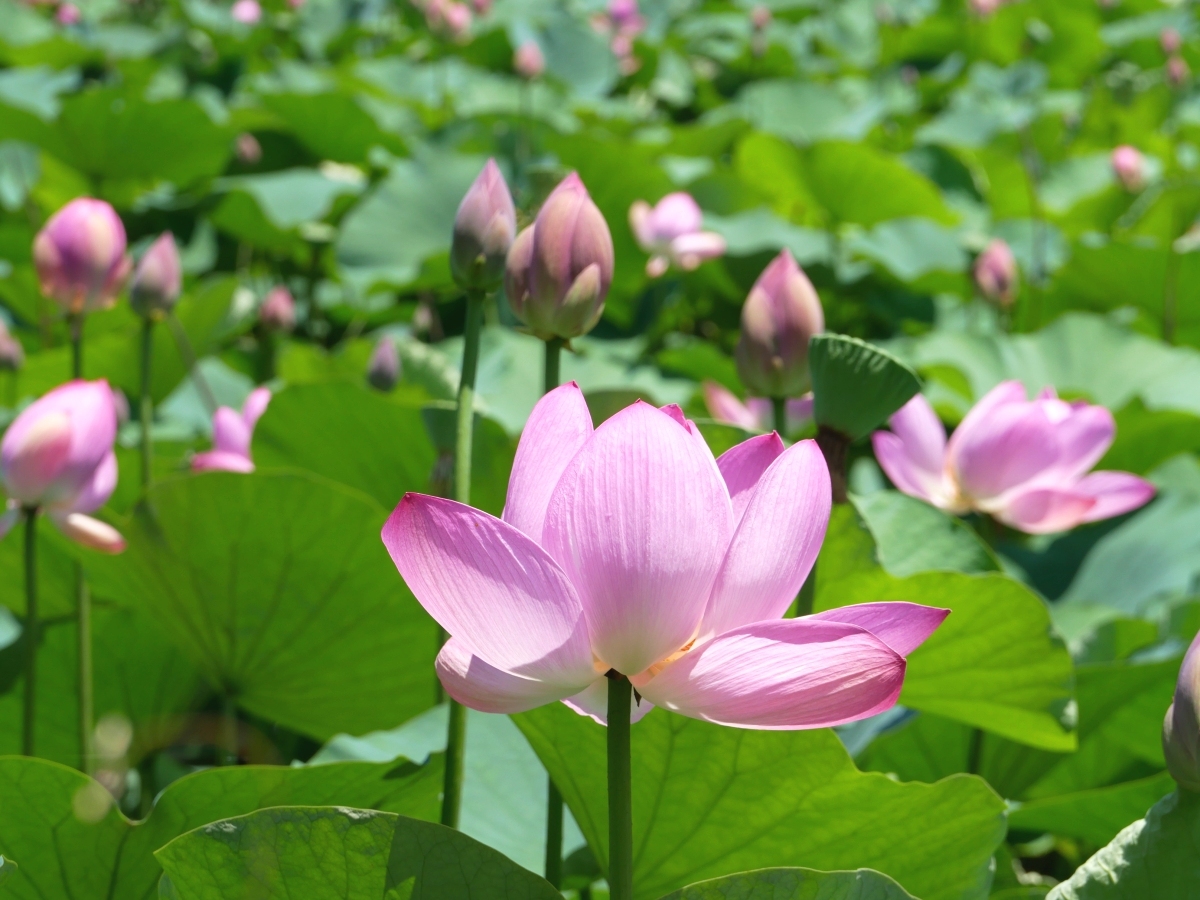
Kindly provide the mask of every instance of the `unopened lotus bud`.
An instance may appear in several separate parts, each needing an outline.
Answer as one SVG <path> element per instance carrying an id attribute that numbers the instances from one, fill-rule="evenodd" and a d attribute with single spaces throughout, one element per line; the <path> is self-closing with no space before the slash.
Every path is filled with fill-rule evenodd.
<path id="1" fill-rule="evenodd" d="M 244 131 L 238 135 L 235 141 L 235 152 L 238 159 L 241 163 L 248 165 L 256 164 L 261 160 L 262 154 L 261 145 L 254 135 Z"/>
<path id="2" fill-rule="evenodd" d="M 1200 792 L 1200 635 L 1196 636 L 1184 657 L 1179 674 L 1172 704 L 1168 710 L 1164 722 L 1162 740 L 1167 769 L 1182 789 Z"/>
<path id="3" fill-rule="evenodd" d="M 984 298 L 1004 309 L 1011 306 L 1016 296 L 1019 280 L 1019 272 L 1016 261 L 1008 244 L 1001 239 L 993 239 L 976 259 L 974 267 L 974 277 L 977 287 Z"/>
<path id="4" fill-rule="evenodd" d="M 385 335 L 378 340 L 372 353 L 368 367 L 367 378 L 369 384 L 380 391 L 389 392 L 394 388 L 400 376 L 401 370 L 401 362 L 395 342 L 392 337 Z"/>
<path id="5" fill-rule="evenodd" d="M 1190 76 L 1190 68 L 1184 58 L 1176 55 L 1169 58 L 1165 67 L 1165 78 L 1167 83 L 1173 87 L 1179 87 L 1185 84 Z"/>
<path id="6" fill-rule="evenodd" d="M 1177 29 L 1170 27 L 1166 27 L 1160 33 L 1159 40 L 1162 51 L 1169 56 L 1178 53 L 1182 45 L 1182 37 Z"/>
<path id="7" fill-rule="evenodd" d="M 455 218 L 450 256 L 451 270 L 456 283 L 465 289 L 489 291 L 495 289 L 503 278 L 506 256 L 516 234 L 516 216 L 512 198 L 502 174 L 493 159 L 489 159 L 461 202 Z"/>
<path id="8" fill-rule="evenodd" d="M 798 396 L 809 390 L 808 351 L 810 338 L 824 330 L 823 312 L 817 291 L 786 248 L 765 269 L 752 288 L 742 309 L 741 320 L 742 331 L 735 355 L 739 376 L 751 394 L 773 398 Z"/>
<path id="9" fill-rule="evenodd" d="M 69 2 L 64 2 L 58 7 L 55 17 L 58 22 L 63 25 L 73 25 L 77 24 L 81 21 L 82 17 L 80 9 L 74 4 Z"/>
<path id="10" fill-rule="evenodd" d="M 0 323 L 0 371 L 18 371 L 24 363 L 24 352 L 23 347 L 19 341 L 5 330 L 2 323 Z"/>
<path id="11" fill-rule="evenodd" d="M 520 45 L 514 54 L 513 67 L 518 74 L 527 79 L 533 79 L 539 77 L 545 70 L 545 60 L 541 48 L 535 40 L 528 40 Z"/>
<path id="12" fill-rule="evenodd" d="M 296 316 L 295 303 L 289 291 L 284 286 L 277 286 L 269 291 L 259 310 L 259 318 L 264 327 L 271 331 L 291 332 L 296 326 Z"/>
<path id="13" fill-rule="evenodd" d="M 260 21 L 262 14 L 261 6 L 257 0 L 237 0 L 231 8 L 231 17 L 237 22 L 250 25 L 255 24 Z"/>
<path id="14" fill-rule="evenodd" d="M 755 6 L 752 10 L 750 15 L 752 27 L 755 31 L 761 32 L 769 26 L 772 20 L 772 14 L 770 9 L 766 6 L 761 4 Z"/>
<path id="15" fill-rule="evenodd" d="M 515 314 L 539 337 L 570 339 L 589 332 L 599 320 L 613 275 L 614 253 L 611 234 L 604 218 L 576 173 L 572 173 L 550 194 L 531 227 L 522 232 L 510 251 L 506 276 L 509 302 Z"/>
<path id="16" fill-rule="evenodd" d="M 77 198 L 54 214 L 38 234 L 33 244 L 33 256 L 43 294 L 56 301 L 69 316 L 111 307 L 129 272 L 131 263 L 126 255 L 126 233 L 120 218 L 108 203 L 90 198 Z"/>
<path id="17" fill-rule="evenodd" d="M 1131 192 L 1141 190 L 1145 183 L 1145 163 L 1144 158 L 1140 151 L 1129 145 L 1120 145 L 1113 150 L 1111 156 L 1111 166 L 1116 177 L 1125 189 Z"/>
<path id="18" fill-rule="evenodd" d="M 135 312 L 146 318 L 160 318 L 171 311 L 177 302 L 181 289 L 182 275 L 180 258 L 173 236 L 170 232 L 164 232 L 151 246 L 142 257 L 137 266 L 130 287 L 130 302 Z"/>

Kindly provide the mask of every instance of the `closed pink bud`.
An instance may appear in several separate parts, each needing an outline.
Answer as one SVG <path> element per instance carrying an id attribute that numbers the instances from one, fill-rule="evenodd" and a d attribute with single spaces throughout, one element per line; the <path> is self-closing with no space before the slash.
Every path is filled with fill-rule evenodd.
<path id="1" fill-rule="evenodd" d="M 79 23 L 82 18 L 81 12 L 78 7 L 71 3 L 67 2 L 60 5 L 57 10 L 55 18 L 61 25 L 74 25 Z"/>
<path id="2" fill-rule="evenodd" d="M 1159 37 L 1160 45 L 1163 52 L 1168 55 L 1172 55 L 1178 53 L 1182 45 L 1182 38 L 1178 30 L 1174 28 L 1168 27 L 1162 30 Z"/>
<path id="3" fill-rule="evenodd" d="M 761 4 L 755 6 L 751 12 L 751 23 L 754 30 L 760 32 L 766 29 L 770 24 L 772 20 L 772 14 L 769 8 Z"/>
<path id="4" fill-rule="evenodd" d="M 395 342 L 392 337 L 384 335 L 376 344 L 371 356 L 368 368 L 367 377 L 368 383 L 373 387 L 384 392 L 389 392 L 394 388 L 401 374 L 401 362 Z"/>
<path id="5" fill-rule="evenodd" d="M 521 44 L 514 53 L 513 66 L 515 71 L 524 78 L 531 79 L 539 77 L 545 70 L 545 60 L 541 48 L 535 40 L 528 40 Z"/>
<path id="6" fill-rule="evenodd" d="M 489 159 L 461 202 L 455 218 L 450 256 L 451 271 L 456 282 L 465 289 L 493 290 L 503 278 L 506 256 L 516 234 L 516 215 L 512 198 L 502 174 L 493 159 Z"/>
<path id="7" fill-rule="evenodd" d="M 120 218 L 108 203 L 90 198 L 77 198 L 54 214 L 38 234 L 33 244 L 33 257 L 43 293 L 58 303 L 71 315 L 111 307 L 129 272 L 130 262 L 125 254 L 126 234 Z"/>
<path id="8" fill-rule="evenodd" d="M 0 478 L 12 504 L 41 509 L 71 539 L 106 552 L 118 552 L 124 548 L 124 541 L 116 531 L 87 515 L 105 504 L 117 483 L 117 463 L 113 447 L 118 424 L 113 393 L 106 381 L 74 381 L 56 388 L 26 408 L 9 427 L 0 445 Z"/>
<path id="9" fill-rule="evenodd" d="M 611 234 L 604 218 L 577 174 L 573 172 L 554 189 L 541 209 L 524 242 L 519 238 L 510 254 L 507 279 L 512 291 L 509 300 L 514 312 L 539 337 L 568 339 L 588 333 L 599 320 L 613 275 L 614 252 Z M 528 265 L 521 271 L 527 253 Z"/>
<path id="10" fill-rule="evenodd" d="M 636 30 L 640 31 L 644 24 L 637 0 L 610 0 L 608 7 L 608 16 L 614 27 L 620 30 Z"/>
<path id="11" fill-rule="evenodd" d="M 1185 84 L 1190 76 L 1190 68 L 1185 60 L 1180 56 L 1173 56 L 1168 59 L 1165 68 L 1165 77 L 1168 84 L 1173 87 L 1179 87 Z"/>
<path id="12" fill-rule="evenodd" d="M 1019 273 L 1016 261 L 1009 246 L 1001 239 L 993 239 L 976 259 L 974 269 L 975 282 L 981 294 L 989 301 L 1003 308 L 1011 306 L 1016 296 L 1019 279 Z"/>
<path id="13" fill-rule="evenodd" d="M 24 353 L 22 344 L 12 335 L 8 331 L 2 319 L 0 322 L 0 370 L 16 371 L 24 364 Z"/>
<path id="14" fill-rule="evenodd" d="M 242 164 L 253 165 L 260 161 L 262 156 L 262 151 L 260 143 L 252 133 L 244 132 L 237 136 L 235 143 L 235 152 L 238 159 Z"/>
<path id="15" fill-rule="evenodd" d="M 270 331 L 290 332 L 295 328 L 296 322 L 295 302 L 289 291 L 284 286 L 277 286 L 269 291 L 260 308 L 259 315 L 261 323 Z"/>
<path id="16" fill-rule="evenodd" d="M 135 312 L 144 317 L 159 318 L 173 310 L 181 291 L 182 276 L 181 263 L 173 235 L 165 231 L 151 246 L 142 257 L 137 266 L 130 287 L 130 301 Z"/>
<path id="17" fill-rule="evenodd" d="M 1131 145 L 1120 145 L 1113 150 L 1111 156 L 1111 166 L 1116 177 L 1126 190 L 1133 192 L 1141 189 L 1145 183 L 1145 162 L 1142 153 Z"/>
<path id="18" fill-rule="evenodd" d="M 1173 701 L 1165 716 L 1162 740 L 1167 769 L 1182 789 L 1200 793 L 1200 635 L 1196 636 L 1186 653 L 1179 673 Z"/>
<path id="19" fill-rule="evenodd" d="M 772 398 L 798 396 L 809 390 L 808 350 L 810 338 L 824 330 L 823 311 L 816 290 L 786 248 L 767 267 L 753 286 L 742 309 L 741 320 L 742 329 L 735 356 L 740 379 L 753 394 Z"/>
<path id="20" fill-rule="evenodd" d="M 260 21 L 262 14 L 262 8 L 257 0 L 237 0 L 231 8 L 231 15 L 234 21 L 244 24 L 252 25 Z"/>

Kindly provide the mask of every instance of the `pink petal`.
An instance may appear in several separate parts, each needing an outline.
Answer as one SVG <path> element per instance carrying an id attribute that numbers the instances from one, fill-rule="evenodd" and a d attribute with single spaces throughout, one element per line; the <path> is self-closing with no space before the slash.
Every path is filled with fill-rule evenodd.
<path id="1" fill-rule="evenodd" d="M 714 420 L 737 426 L 749 431 L 761 431 L 759 418 L 733 393 L 715 381 L 705 381 L 703 385 L 703 393 L 707 410 Z"/>
<path id="2" fill-rule="evenodd" d="M 1005 497 L 1002 506 L 996 513 L 996 517 L 1005 524 L 1030 534 L 1046 534 L 1069 530 L 1089 520 L 1088 516 L 1096 503 L 1096 499 L 1080 492 L 1073 487 L 1035 487 L 1024 490 L 1015 491 Z"/>
<path id="3" fill-rule="evenodd" d="M 814 397 L 809 393 L 799 398 L 786 400 L 785 413 L 789 432 L 795 431 L 809 424 L 813 418 Z"/>
<path id="4" fill-rule="evenodd" d="M 217 450 L 194 454 L 191 461 L 191 468 L 192 472 L 225 471 L 246 474 L 255 471 L 255 466 L 249 458 L 240 454 Z"/>
<path id="5" fill-rule="evenodd" d="M 640 401 L 609 418 L 569 464 L 550 499 L 542 543 L 566 571 L 580 593 L 594 649 L 603 664 L 624 673 L 638 673 L 680 648 L 693 637 L 733 528 L 731 504 L 715 462 L 701 443 L 668 415 Z"/>
<path id="6" fill-rule="evenodd" d="M 918 467 L 910 458 L 902 441 L 895 434 L 885 431 L 875 431 L 871 437 L 874 454 L 879 465 L 897 489 L 908 495 L 938 506 L 943 505 L 944 491 L 940 489 L 940 484 L 934 484 L 929 472 Z"/>
<path id="7" fill-rule="evenodd" d="M 473 654 L 463 641 L 452 637 L 443 646 L 437 658 L 435 666 L 438 677 L 449 696 L 464 705 L 483 712 L 508 714 L 526 711 L 564 698 L 573 689 L 558 684 L 527 678 L 499 670 Z"/>
<path id="8" fill-rule="evenodd" d="M 952 611 L 901 601 L 856 604 L 829 610 L 807 617 L 811 620 L 830 621 L 856 625 L 869 631 L 902 656 L 906 657 L 922 644 L 940 625 Z"/>
<path id="9" fill-rule="evenodd" d="M 726 250 L 726 241 L 721 235 L 711 232 L 698 232 L 677 237 L 670 241 L 670 255 L 684 271 L 695 269 L 704 261 L 722 256 Z"/>
<path id="10" fill-rule="evenodd" d="M 579 596 L 563 572 L 543 549 L 515 527 L 466 505 L 449 500 L 409 493 L 400 501 L 382 530 L 382 540 L 409 588 L 432 617 L 467 649 L 495 667 L 514 674 L 568 688 L 561 696 L 576 692 L 596 677 Z"/>
<path id="11" fill-rule="evenodd" d="M 818 555 L 829 520 L 832 501 L 830 479 L 824 457 L 814 441 L 808 440 L 795 444 L 776 459 L 759 480 L 750 497 L 717 576 L 700 631 L 701 638 L 718 635 L 747 623 L 779 619 L 794 600 Z"/>
<path id="12" fill-rule="evenodd" d="M 66 464 L 71 448 L 71 418 L 66 412 L 48 412 L 24 422 L 18 419 L 5 436 L 0 457 L 6 491 L 14 498 L 26 503 L 36 505 L 41 502 Z"/>
<path id="13" fill-rule="evenodd" d="M 1126 472 L 1098 471 L 1085 477 L 1075 484 L 1075 490 L 1093 498 L 1097 502 L 1088 512 L 1084 521 L 1091 522 L 1113 517 L 1140 507 L 1152 499 L 1156 490 L 1153 484 L 1135 475 Z"/>
<path id="14" fill-rule="evenodd" d="M 890 428 L 903 444 L 906 455 L 917 470 L 927 473 L 940 482 L 943 469 L 946 444 L 946 432 L 936 413 L 926 398 L 918 393 L 889 419 Z"/>
<path id="15" fill-rule="evenodd" d="M 753 430 L 764 431 L 772 428 L 774 414 L 772 401 L 766 398 L 756 397 L 749 397 L 746 401 L 746 407 L 755 418 L 757 425 Z"/>
<path id="16" fill-rule="evenodd" d="M 565 699 L 562 702 L 577 713 L 590 717 L 599 724 L 607 726 L 607 708 L 609 679 L 602 676 L 581 692 Z M 635 694 L 631 699 L 630 722 L 635 723 L 641 720 L 655 706 L 643 696 L 640 701 Z"/>
<path id="17" fill-rule="evenodd" d="M 266 410 L 272 397 L 271 391 L 263 386 L 252 391 L 248 396 L 243 405 L 241 415 L 248 431 L 252 434 L 257 422 Z"/>
<path id="18" fill-rule="evenodd" d="M 126 543 L 122 535 L 111 526 L 95 518 L 76 512 L 62 514 L 53 511 L 48 514 L 54 523 L 67 537 L 83 546 L 110 554 L 116 554 L 125 551 Z"/>
<path id="19" fill-rule="evenodd" d="M 535 406 L 522 432 L 512 467 L 503 519 L 535 540 L 540 540 L 550 495 L 569 462 L 590 437 L 593 431 L 592 420 L 582 393 L 575 382 L 569 382 L 547 393 Z"/>
<path id="20" fill-rule="evenodd" d="M 771 432 L 744 441 L 727 450 L 716 462 L 730 496 L 735 523 L 740 521 L 754 489 L 762 476 L 776 459 L 784 453 L 784 445 L 777 433 Z"/>
<path id="21" fill-rule="evenodd" d="M 91 480 L 76 494 L 54 505 L 67 512 L 91 513 L 105 504 L 115 489 L 118 479 L 118 463 L 114 452 L 110 451 L 94 472 Z"/>
<path id="22" fill-rule="evenodd" d="M 213 443 L 216 450 L 249 458 L 250 452 L 251 430 L 240 413 L 228 407 L 220 407 L 213 416 Z"/>
<path id="23" fill-rule="evenodd" d="M 985 417 L 977 417 L 968 424 L 975 411 L 969 414 L 952 438 L 948 447 L 949 464 L 962 493 L 985 506 L 987 501 L 1030 482 L 1053 467 L 1058 460 L 1059 448 L 1052 423 L 1035 403 L 999 404 Z"/>
<path id="24" fill-rule="evenodd" d="M 1060 448 L 1059 458 L 1054 470 L 1055 477 L 1073 480 L 1081 477 L 1101 459 L 1114 440 L 1116 427 L 1111 411 L 1101 406 L 1084 404 L 1070 409 L 1066 418 L 1054 425 Z"/>
<path id="25" fill-rule="evenodd" d="M 642 694 L 657 705 L 698 719 L 746 728 L 784 730 L 827 727 L 863 718 L 893 707 L 900 692 L 905 672 L 905 659 L 868 631 L 850 624 L 816 621 L 810 617 L 750 624 L 724 634 L 684 654 L 639 689 Z"/>

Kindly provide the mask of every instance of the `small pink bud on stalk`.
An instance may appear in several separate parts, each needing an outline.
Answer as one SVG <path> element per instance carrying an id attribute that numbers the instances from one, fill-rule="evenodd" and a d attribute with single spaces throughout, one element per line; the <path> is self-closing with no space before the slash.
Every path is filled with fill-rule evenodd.
<path id="1" fill-rule="evenodd" d="M 1161 30 L 1159 38 L 1160 46 L 1164 54 L 1170 56 L 1178 53 L 1182 45 L 1182 38 L 1178 30 L 1174 28 L 1168 27 Z"/>
<path id="2" fill-rule="evenodd" d="M 171 312 L 177 301 L 181 291 L 182 278 L 181 263 L 173 235 L 165 231 L 151 246 L 142 257 L 137 266 L 130 287 L 130 299 L 133 310 L 144 318 L 160 319 Z"/>
<path id="3" fill-rule="evenodd" d="M 1171 56 L 1168 60 L 1165 67 L 1165 78 L 1168 85 L 1175 87 L 1179 87 L 1184 85 L 1190 77 L 1190 68 L 1185 60 L 1180 56 Z"/>
<path id="4" fill-rule="evenodd" d="M 24 352 L 21 344 L 7 329 L 2 320 L 0 320 L 0 371 L 18 371 L 24 363 Z"/>
<path id="5" fill-rule="evenodd" d="M 572 173 L 558 185 L 546 200 L 533 224 L 518 235 L 509 252 L 505 277 L 506 294 L 514 313 L 539 337 L 546 340 L 557 338 L 569 340 L 589 332 L 599 320 L 613 275 L 614 252 L 611 234 L 602 213 L 591 199 L 578 174 Z"/>
<path id="6" fill-rule="evenodd" d="M 259 313 L 260 321 L 267 330 L 278 332 L 291 332 L 296 326 L 296 313 L 294 299 L 286 287 L 276 286 L 269 291 L 260 308 Z"/>
<path id="7" fill-rule="evenodd" d="M 261 19 L 262 15 L 262 8 L 257 0 L 237 0 L 231 8 L 231 15 L 234 21 L 244 24 L 251 25 L 258 23 Z"/>
<path id="8" fill-rule="evenodd" d="M 740 378 L 752 394 L 773 398 L 798 396 L 809 390 L 808 349 L 810 338 L 824 330 L 823 311 L 816 290 L 786 248 L 765 269 L 752 288 L 742 309 L 741 321 L 742 329 L 735 357 Z"/>
<path id="9" fill-rule="evenodd" d="M 254 135 L 244 131 L 238 135 L 235 142 L 235 152 L 239 162 L 248 165 L 256 164 L 261 160 L 262 154 L 261 145 Z"/>
<path id="10" fill-rule="evenodd" d="M 1113 150 L 1111 156 L 1111 164 L 1114 174 L 1118 180 L 1127 191 L 1134 192 L 1141 190 L 1145 184 L 1145 161 L 1141 152 L 1131 145 L 1120 145 Z"/>
<path id="11" fill-rule="evenodd" d="M 515 71 L 524 78 L 532 80 L 538 77 L 544 72 L 545 66 L 544 56 L 537 42 L 533 40 L 527 40 L 518 47 L 514 54 L 513 65 Z"/>
<path id="12" fill-rule="evenodd" d="M 82 18 L 80 9 L 72 3 L 68 2 L 61 4 L 58 8 L 56 14 L 56 20 L 61 24 L 67 26 L 78 24 Z"/>
<path id="13" fill-rule="evenodd" d="M 465 290 L 493 291 L 503 279 L 506 256 L 516 234 L 516 215 L 511 195 L 501 172 L 493 159 L 489 159 L 461 201 L 455 218 L 450 256 L 451 271 L 456 283 Z"/>
<path id="14" fill-rule="evenodd" d="M 1019 280 L 1019 273 L 1016 261 L 1008 244 L 1001 239 L 993 239 L 976 259 L 974 267 L 974 277 L 977 288 L 986 300 L 1004 309 L 1010 308 L 1016 297 Z"/>
<path id="15" fill-rule="evenodd" d="M 1162 735 L 1162 742 L 1167 769 L 1182 789 L 1200 793 L 1200 635 L 1196 636 L 1186 653 L 1179 673 L 1173 701 L 1165 716 Z"/>
<path id="16" fill-rule="evenodd" d="M 122 552 L 126 542 L 115 529 L 89 515 L 106 502 L 117 484 L 118 469 L 113 447 L 118 423 L 113 392 L 106 381 L 73 381 L 56 388 L 26 408 L 7 429 L 0 444 L 0 480 L 9 499 L 7 513 L 0 517 L 0 538 L 17 522 L 22 508 L 40 508 L 65 535 L 80 544 L 109 553 Z"/>
<path id="17" fill-rule="evenodd" d="M 401 372 L 401 362 L 394 339 L 390 336 L 385 335 L 378 340 L 372 353 L 367 372 L 367 380 L 370 385 L 380 391 L 389 392 L 394 388 L 399 379 Z"/>
<path id="18" fill-rule="evenodd" d="M 126 254 L 126 234 L 120 218 L 108 203 L 90 198 L 74 199 L 53 215 L 34 240 L 33 257 L 43 294 L 58 303 L 68 315 L 75 316 L 92 311 L 111 307 L 129 273 L 131 265 Z"/>
<path id="19" fill-rule="evenodd" d="M 770 24 L 772 20 L 772 13 L 768 7 L 760 4 L 754 7 L 751 12 L 751 21 L 752 27 L 755 31 L 760 32 L 764 31 Z"/>

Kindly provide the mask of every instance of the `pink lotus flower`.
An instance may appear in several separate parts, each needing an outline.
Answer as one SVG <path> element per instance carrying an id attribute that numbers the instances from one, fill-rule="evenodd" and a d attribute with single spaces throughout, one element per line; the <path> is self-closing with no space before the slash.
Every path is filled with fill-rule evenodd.
<path id="1" fill-rule="evenodd" d="M 685 270 L 696 269 L 704 260 L 724 255 L 726 244 L 724 238 L 716 233 L 702 231 L 702 211 L 693 198 L 685 192 L 675 192 L 664 197 L 653 207 L 644 201 L 635 201 L 630 209 L 629 217 L 632 229 L 640 247 L 652 256 L 645 267 L 649 277 L 660 277 L 672 263 Z"/>
<path id="2" fill-rule="evenodd" d="M 1008 244 L 1001 239 L 993 239 L 976 259 L 974 267 L 974 277 L 977 287 L 984 298 L 1003 308 L 1009 308 L 1015 299 L 1018 285 L 1019 273 L 1015 259 Z"/>
<path id="3" fill-rule="evenodd" d="M 1200 791 L 1200 635 L 1196 635 L 1182 662 L 1172 703 L 1165 716 L 1162 734 L 1162 742 L 1167 769 L 1181 787 L 1190 791 Z"/>
<path id="4" fill-rule="evenodd" d="M 72 3 L 67 2 L 59 5 L 55 17 L 58 22 L 63 25 L 74 25 L 79 23 L 82 19 L 81 11 L 77 6 Z"/>
<path id="5" fill-rule="evenodd" d="M 1180 56 L 1172 56 L 1168 60 L 1165 67 L 1165 78 L 1168 84 L 1173 87 L 1180 87 L 1187 81 L 1190 76 L 1190 68 L 1184 58 Z"/>
<path id="6" fill-rule="evenodd" d="M 1182 45 L 1182 38 L 1180 33 L 1177 29 L 1170 27 L 1162 29 L 1159 36 L 1160 46 L 1163 52 L 1169 56 L 1178 53 Z"/>
<path id="7" fill-rule="evenodd" d="M 237 0 L 231 8 L 231 17 L 237 22 L 250 25 L 255 24 L 261 20 L 262 14 L 262 10 L 261 6 L 257 0 Z"/>
<path id="8" fill-rule="evenodd" d="M 4 321 L 0 318 L 0 371 L 18 371 L 24 363 L 24 351 L 23 346 L 17 338 L 9 333 Z"/>
<path id="9" fill-rule="evenodd" d="M 1111 156 L 1111 165 L 1115 176 L 1125 189 L 1132 192 L 1140 190 L 1145 184 L 1145 160 L 1141 152 L 1131 145 L 1120 145 L 1113 150 Z"/>
<path id="10" fill-rule="evenodd" d="M 516 236 L 517 225 L 514 204 L 506 182 L 494 159 L 489 159 L 460 202 L 454 221 L 450 254 L 451 272 L 457 284 L 468 289 L 491 290 L 498 286 L 504 275 L 507 254 Z"/>
<path id="11" fill-rule="evenodd" d="M 248 132 L 242 132 L 235 138 L 235 153 L 240 163 L 252 165 L 260 161 L 262 156 L 262 151 L 260 143 L 254 135 Z"/>
<path id="12" fill-rule="evenodd" d="M 533 40 L 527 40 L 520 45 L 514 53 L 513 68 L 518 74 L 527 79 L 533 79 L 539 77 L 545 70 L 545 60 L 543 52 L 537 42 Z"/>
<path id="13" fill-rule="evenodd" d="M 115 529 L 88 514 L 104 505 L 117 484 L 118 468 L 113 448 L 118 423 L 112 390 L 106 381 L 73 381 L 56 388 L 26 408 L 9 427 L 0 445 L 0 479 L 9 498 L 6 513 L 0 517 L 0 538 L 17 522 L 23 508 L 39 508 L 69 539 L 102 552 L 117 553 L 125 549 L 125 541 Z"/>
<path id="14" fill-rule="evenodd" d="M 990 16 L 1005 4 L 1006 0 L 968 0 L 968 5 L 972 13 L 978 16 L 985 18 Z"/>
<path id="15" fill-rule="evenodd" d="M 512 713 L 560 700 L 604 722 L 608 672 L 625 674 L 639 692 L 635 720 L 653 704 L 706 721 L 759 729 L 816 728 L 862 718 L 893 706 L 902 685 L 907 655 L 934 631 L 948 612 L 906 603 L 862 604 L 797 619 L 781 619 L 809 572 L 821 546 L 831 507 L 830 481 L 816 443 L 805 440 L 786 450 L 776 434 L 752 438 L 715 460 L 701 436 L 676 406 L 660 410 L 638 401 L 594 429 L 581 390 L 572 382 L 546 394 L 534 409 L 517 449 L 503 520 L 454 501 L 417 494 L 406 494 L 387 522 L 381 536 L 398 569 L 422 605 L 452 635 L 437 658 L 437 673 L 450 696 L 476 710 Z"/>
<path id="16" fill-rule="evenodd" d="M 266 409 L 271 398 L 271 391 L 263 386 L 251 392 L 244 403 L 240 413 L 229 407 L 220 407 L 213 416 L 213 450 L 193 455 L 191 468 L 193 472 L 222 471 L 249 473 L 255 470 L 250 451 L 252 437 L 257 422 Z"/>
<path id="17" fill-rule="evenodd" d="M 702 386 L 706 406 L 713 420 L 737 426 L 749 431 L 767 432 L 773 428 L 773 402 L 767 398 L 749 397 L 744 403 L 735 394 L 716 382 L 706 380 Z M 813 397 L 810 392 L 802 397 L 786 400 L 787 433 L 793 433 L 812 421 Z"/>
<path id="18" fill-rule="evenodd" d="M 1059 400 L 1051 387 L 1030 402 L 1020 381 L 1002 382 L 977 403 L 947 442 L 945 430 L 927 400 L 919 393 L 890 419 L 891 432 L 879 431 L 872 436 L 878 462 L 898 489 L 952 513 L 981 512 L 1026 533 L 1039 534 L 1068 530 L 1080 524 L 1109 518 L 1143 506 L 1155 494 L 1152 484 L 1130 473 L 1110 471 L 1088 472 L 1114 440 L 1115 424 L 1111 413 L 1102 406 Z"/>
<path id="19" fill-rule="evenodd" d="M 276 286 L 270 290 L 264 299 L 259 310 L 260 323 L 270 331 L 290 332 L 295 329 L 296 319 L 295 301 L 286 287 Z"/>
<path id="20" fill-rule="evenodd" d="M 173 235 L 165 231 L 148 249 L 139 262 L 130 285 L 130 300 L 134 311 L 143 316 L 156 317 L 170 312 L 174 307 L 180 294 L 182 285 L 182 273 L 181 262 Z"/>
<path id="21" fill-rule="evenodd" d="M 43 294 L 59 303 L 67 314 L 74 315 L 111 307 L 131 269 L 131 263 L 126 254 L 126 233 L 120 218 L 108 203 L 90 198 L 77 198 L 55 213 L 37 235 L 33 245 L 33 256 Z"/>

